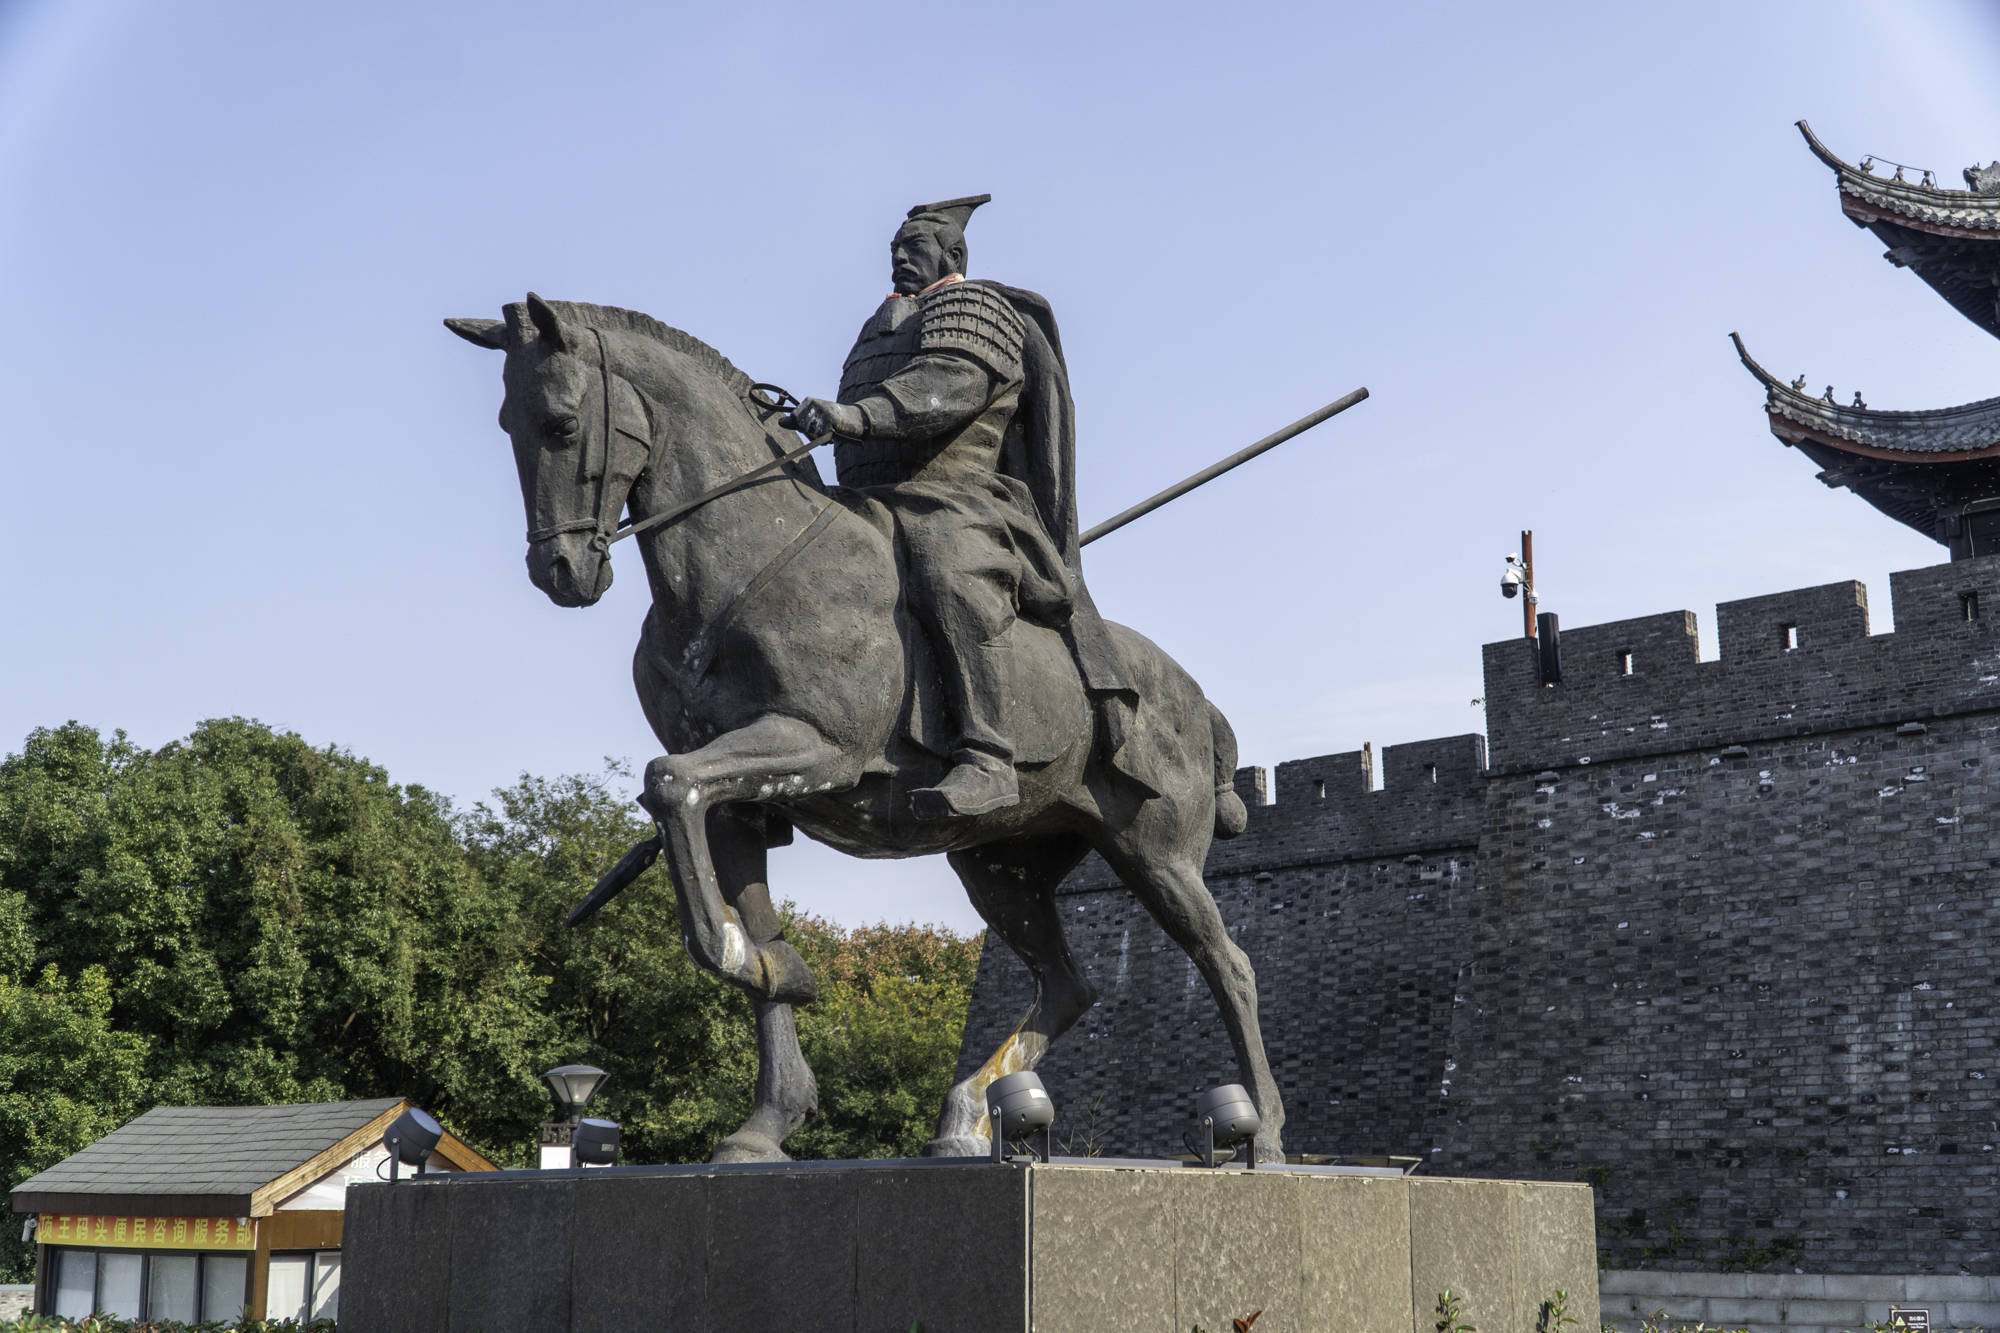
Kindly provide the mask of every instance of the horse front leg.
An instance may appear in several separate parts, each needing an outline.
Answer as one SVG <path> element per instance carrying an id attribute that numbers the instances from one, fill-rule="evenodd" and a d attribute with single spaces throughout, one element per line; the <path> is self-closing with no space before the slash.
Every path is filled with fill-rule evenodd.
<path id="1" fill-rule="evenodd" d="M 817 996 L 817 984 L 802 958 L 780 937 L 756 939 L 741 914 L 722 892 L 709 838 L 708 815 L 712 809 L 742 803 L 759 803 L 852 786 L 854 779 L 843 772 L 843 754 L 808 725 L 793 718 L 768 716 L 688 753 L 657 758 L 648 765 L 640 801 L 660 826 L 678 898 L 685 943 L 697 964 L 739 987 L 755 1000 L 787 1004 L 809 1002 Z"/>
<path id="2" fill-rule="evenodd" d="M 781 1144 L 817 1107 L 817 1084 L 800 1048 L 791 1004 L 761 999 L 754 1001 L 759 1061 L 753 1109 L 743 1124 L 714 1148 L 712 1162 L 789 1160 Z M 782 942 L 783 922 L 772 904 L 768 888 L 766 832 L 763 819 L 739 806 L 715 809 L 708 819 L 708 841 L 725 901 L 736 912 L 752 945 L 766 947 Z"/>

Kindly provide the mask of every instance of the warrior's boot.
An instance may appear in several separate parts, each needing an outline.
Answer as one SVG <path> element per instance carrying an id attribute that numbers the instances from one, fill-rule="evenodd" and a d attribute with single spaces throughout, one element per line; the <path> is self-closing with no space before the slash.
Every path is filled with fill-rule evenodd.
<path id="1" fill-rule="evenodd" d="M 939 663 L 948 685 L 956 686 L 953 699 L 961 725 L 960 736 L 951 756 L 954 766 L 936 786 L 911 791 L 911 811 L 918 820 L 978 816 L 1019 803 L 1018 782 L 1012 759 L 1012 747 L 994 722 L 1002 695 L 1000 656 L 1005 650 L 998 643 L 983 643 L 946 655 L 957 660 Z"/>

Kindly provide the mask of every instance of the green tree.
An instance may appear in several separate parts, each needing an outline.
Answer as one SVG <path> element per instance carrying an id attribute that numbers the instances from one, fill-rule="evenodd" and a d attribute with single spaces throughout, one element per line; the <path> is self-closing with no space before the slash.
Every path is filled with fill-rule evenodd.
<path id="1" fill-rule="evenodd" d="M 0 760 L 0 1190 L 157 1104 L 251 1104 L 393 1095 L 410 1097 L 502 1164 L 524 1164 L 551 1102 L 537 1074 L 554 1063 L 596 1062 L 614 1075 L 595 1111 L 621 1121 L 631 1161 L 699 1161 L 748 1113 L 757 1062 L 750 1006 L 740 992 L 695 968 L 684 951 L 670 878 L 658 867 L 579 931 L 565 917 L 605 868 L 652 830 L 626 794 L 632 777 L 615 766 L 598 775 L 522 779 L 463 815 L 420 786 L 398 786 L 365 759 L 242 719 L 220 719 L 152 753 L 76 723 L 31 733 L 20 752 Z M 977 957 L 978 941 L 914 925 L 844 929 L 787 908 L 790 934 L 823 979 L 823 999 L 800 1012 L 801 1039 L 820 1083 L 822 1111 L 792 1142 L 799 1157 L 879 1156 L 919 1151 L 950 1079 Z"/>
<path id="2" fill-rule="evenodd" d="M 144 1042 L 134 1034 L 117 1032 L 110 1027 L 111 986 L 103 969 L 89 966 L 72 982 L 50 965 L 33 982 L 0 972 L 0 1186 L 7 1190 L 84 1147 L 144 1109 Z M 27 1281 L 33 1274 L 33 1247 L 21 1240 L 18 1229 L 0 1227 L 0 1281 Z"/>
<path id="3" fill-rule="evenodd" d="M 820 1111 L 786 1145 L 795 1158 L 832 1159 L 919 1155 L 934 1132 L 938 1111 L 951 1083 L 981 946 L 981 936 L 961 936 L 941 927 L 885 924 L 849 929 L 793 910 L 787 932 L 820 979 L 821 999 L 798 1012 L 801 1044 L 819 1083 Z"/>
<path id="4" fill-rule="evenodd" d="M 376 765 L 245 720 L 206 721 L 184 740 L 150 753 L 77 724 L 31 733 L 21 753 L 0 761 L 0 892 L 21 897 L 35 965 L 54 964 L 64 976 L 101 966 L 111 985 L 113 1026 L 145 1042 L 146 1104 L 265 1103 L 408 1094 L 476 1142 L 517 1125 L 539 1102 L 533 1053 L 547 1041 L 539 983 L 524 962 L 513 907 L 469 866 L 446 803 L 419 787 L 396 787 Z M 0 950 L 8 947 L 5 911 L 0 911 Z"/>

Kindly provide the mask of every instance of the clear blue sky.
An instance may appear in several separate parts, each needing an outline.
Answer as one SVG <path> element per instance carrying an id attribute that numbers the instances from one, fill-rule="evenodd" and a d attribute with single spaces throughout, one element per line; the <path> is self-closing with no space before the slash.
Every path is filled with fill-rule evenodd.
<path id="1" fill-rule="evenodd" d="M 654 753 L 627 674 L 644 584 L 628 574 L 594 610 L 555 609 L 524 578 L 519 497 L 497 410 L 499 361 L 442 330 L 444 315 L 490 316 L 525 292 L 638 307 L 705 338 L 759 378 L 829 394 L 847 344 L 886 286 L 886 239 L 910 203 L 990 190 L 970 233 L 973 271 L 1045 292 L 1061 318 L 1080 409 L 1082 517 L 1096 519 L 1359 384 L 1375 394 L 1362 408 L 1089 551 L 1097 603 L 1174 652 L 1232 717 L 1252 763 L 1481 729 L 1479 644 L 1518 632 L 1518 608 L 1495 593 L 1501 558 L 1533 526 L 1545 603 L 1570 626 L 1688 607 L 1700 614 L 1710 655 L 1715 601 L 1858 576 L 1888 629 L 1886 572 L 1943 561 L 1943 550 L 1814 480 L 1811 463 L 1774 442 L 1725 334 L 1739 328 L 1765 364 L 1887 407 L 1946 406 L 2000 393 L 1997 349 L 1840 216 L 1831 179 L 1790 126 L 1804 116 L 1833 148 L 1957 172 L 2000 155 L 2000 9 L 1978 0 L 1484 4 L 531 4 L 149 5 L 130 0 L 0 0 L 0 378 L 5 424 L 0 750 L 70 717 L 161 745 L 206 716 L 246 714 L 355 751 L 465 803 L 514 778 Z M 774 887 L 836 919 L 975 921 L 943 862 L 863 863 L 807 846 L 779 854 Z"/>

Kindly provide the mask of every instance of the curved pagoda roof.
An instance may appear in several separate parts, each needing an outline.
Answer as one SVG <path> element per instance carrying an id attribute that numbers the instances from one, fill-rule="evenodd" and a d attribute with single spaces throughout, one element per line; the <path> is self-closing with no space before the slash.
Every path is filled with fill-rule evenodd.
<path id="1" fill-rule="evenodd" d="M 1856 167 L 1830 152 L 1803 120 L 1796 123 L 1812 152 L 1836 173 L 1843 212 L 1858 226 L 1867 228 L 1888 245 L 1887 259 L 1914 272 L 1975 324 L 2000 338 L 2000 168 L 1969 168 L 1964 176 L 1974 189 L 1945 189 L 1926 171 L 1916 183 L 1904 178 L 1908 168 L 1897 165 L 1893 176 L 1876 175 L 1872 157 Z"/>
<path id="2" fill-rule="evenodd" d="M 1963 517 L 1969 504 L 2000 495 L 2000 397 L 1938 410 L 1890 411 L 1843 405 L 1815 396 L 1772 375 L 1749 354 L 1738 334 L 1730 334 L 1742 363 L 1765 387 L 1767 413 L 1772 434 L 1820 464 L 1819 480 L 1832 487 L 1850 489 L 1885 515 L 1951 547 L 1956 555 L 1964 540 Z"/>
<path id="3" fill-rule="evenodd" d="M 1842 405 L 1793 386 L 1764 369 L 1748 352 L 1739 334 L 1730 334 L 1742 363 L 1767 389 L 1766 407 L 1773 433 L 1789 445 L 1808 441 L 1860 457 L 1932 463 L 2000 457 L 2000 397 L 1944 409 L 1897 411 Z"/>

